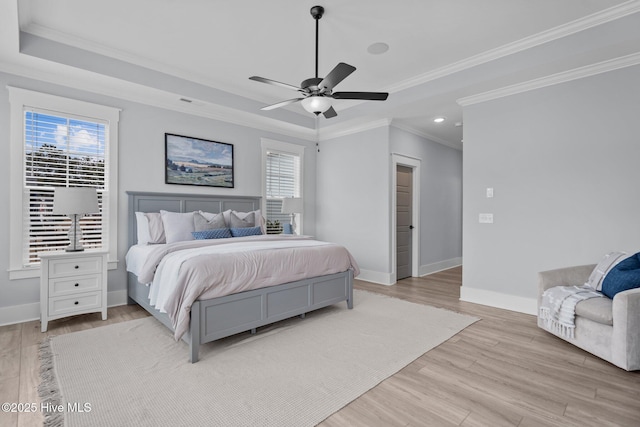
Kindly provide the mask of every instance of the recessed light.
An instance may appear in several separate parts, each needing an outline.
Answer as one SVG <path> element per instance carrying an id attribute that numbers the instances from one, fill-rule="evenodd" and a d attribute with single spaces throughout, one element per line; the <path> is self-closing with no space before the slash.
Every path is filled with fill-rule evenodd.
<path id="1" fill-rule="evenodd" d="M 444 122 L 446 118 L 444 117 L 437 117 L 432 120 L 436 123 L 440 123 Z"/>
<path id="2" fill-rule="evenodd" d="M 377 42 L 379 43 L 374 43 L 370 45 L 367 49 L 367 50 L 370 54 L 377 55 L 382 54 L 388 51 L 389 49 L 389 45 L 385 43 L 381 42 Z"/>

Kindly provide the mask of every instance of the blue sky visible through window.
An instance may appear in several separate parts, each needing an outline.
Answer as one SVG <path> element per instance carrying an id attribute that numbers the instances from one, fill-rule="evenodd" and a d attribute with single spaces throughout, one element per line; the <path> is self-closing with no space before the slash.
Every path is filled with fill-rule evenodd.
<path id="1" fill-rule="evenodd" d="M 45 145 L 52 146 L 68 154 L 72 157 L 98 159 L 103 159 L 105 154 L 105 125 L 97 123 L 27 111 L 25 117 L 25 140 L 27 153 L 39 150 Z"/>

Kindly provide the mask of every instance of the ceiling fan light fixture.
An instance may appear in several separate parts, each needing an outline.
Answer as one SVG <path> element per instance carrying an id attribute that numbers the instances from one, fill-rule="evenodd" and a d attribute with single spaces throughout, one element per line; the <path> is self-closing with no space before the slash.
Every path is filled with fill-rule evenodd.
<path id="1" fill-rule="evenodd" d="M 318 115 L 327 111 L 332 106 L 331 99 L 327 97 L 313 95 L 315 96 L 310 96 L 302 100 L 301 103 L 304 109 L 310 113 Z"/>

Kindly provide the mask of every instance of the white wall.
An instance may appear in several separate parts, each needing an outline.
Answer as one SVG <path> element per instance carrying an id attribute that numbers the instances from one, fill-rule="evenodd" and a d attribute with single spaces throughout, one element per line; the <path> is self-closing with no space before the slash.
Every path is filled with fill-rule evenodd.
<path id="1" fill-rule="evenodd" d="M 316 210 L 317 220 L 316 229 L 318 238 L 343 245 L 352 253 L 362 271 L 360 279 L 388 283 L 391 271 L 390 258 L 390 193 L 390 164 L 387 125 L 355 134 L 320 142 L 320 151 L 317 155 L 317 203 Z"/>
<path id="2" fill-rule="evenodd" d="M 538 271 L 572 265 L 595 263 L 608 251 L 623 250 L 633 253 L 640 248 L 640 140 L 640 67 L 635 66 L 469 106 L 464 108 L 464 144 L 463 251 L 464 265 L 462 299 L 534 313 Z M 494 213 L 494 224 L 478 224 L 478 213 Z M 485 198 L 486 187 L 495 188 L 495 198 Z"/>
<path id="3" fill-rule="evenodd" d="M 401 129 L 391 126 L 390 131 L 390 148 L 391 152 L 420 160 L 421 175 L 420 180 L 420 275 L 462 264 L 462 151 L 437 143 Z"/>
<path id="4" fill-rule="evenodd" d="M 19 87 L 115 107 L 121 109 L 119 128 L 119 164 L 118 269 L 109 271 L 108 291 L 121 296 L 126 289 L 126 276 L 124 258 L 127 248 L 127 202 L 126 191 L 144 191 L 261 196 L 261 145 L 259 140 L 263 137 L 306 146 L 304 172 L 304 192 L 307 203 L 305 207 L 305 232 L 315 235 L 315 216 L 313 206 L 315 198 L 315 144 L 311 142 L 241 126 L 138 104 L 110 97 L 101 96 L 28 79 L 13 75 L 0 73 L 0 166 L 0 177 L 6 183 L 0 187 L 0 200 L 9 201 L 9 107 L 7 85 Z M 235 189 L 228 189 L 164 184 L 164 132 L 221 141 L 234 144 L 235 171 Z M 5 202 L 0 208 L 0 262 L 0 325 L 8 313 L 24 312 L 33 306 L 38 314 L 39 288 L 39 279 L 9 280 L 9 206 Z"/>

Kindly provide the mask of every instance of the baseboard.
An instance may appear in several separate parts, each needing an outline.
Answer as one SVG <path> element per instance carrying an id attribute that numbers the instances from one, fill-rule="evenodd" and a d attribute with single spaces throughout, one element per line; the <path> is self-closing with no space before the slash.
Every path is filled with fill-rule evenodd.
<path id="1" fill-rule="evenodd" d="M 462 265 L 462 257 L 458 257 L 447 260 L 441 261 L 434 263 L 420 266 L 419 271 L 419 276 L 421 277 L 441 271 Z"/>
<path id="2" fill-rule="evenodd" d="M 434 263 L 420 266 L 418 272 L 420 277 L 454 267 L 462 265 L 462 257 L 458 257 L 452 259 L 441 261 Z M 389 286 L 395 284 L 391 273 L 386 273 L 369 270 L 361 270 L 360 273 L 356 279 L 370 282 Z"/>
<path id="3" fill-rule="evenodd" d="M 33 303 L 4 307 L 0 307 L 0 326 L 10 325 L 40 319 L 40 302 Z"/>
<path id="4" fill-rule="evenodd" d="M 474 303 L 533 315 L 537 315 L 537 299 L 522 297 L 491 291 L 462 286 L 460 292 L 460 300 L 462 301 Z"/>
<path id="5" fill-rule="evenodd" d="M 0 326 L 16 324 L 40 319 L 40 302 L 33 303 L 4 307 L 0 307 Z M 113 307 L 127 304 L 127 290 L 121 290 L 108 292 L 107 301 L 107 307 Z"/>
<path id="6" fill-rule="evenodd" d="M 364 270 L 360 269 L 360 274 L 356 278 L 357 280 L 361 280 L 365 281 L 389 286 L 395 284 L 392 282 L 391 273 L 386 273 L 368 270 Z"/>

